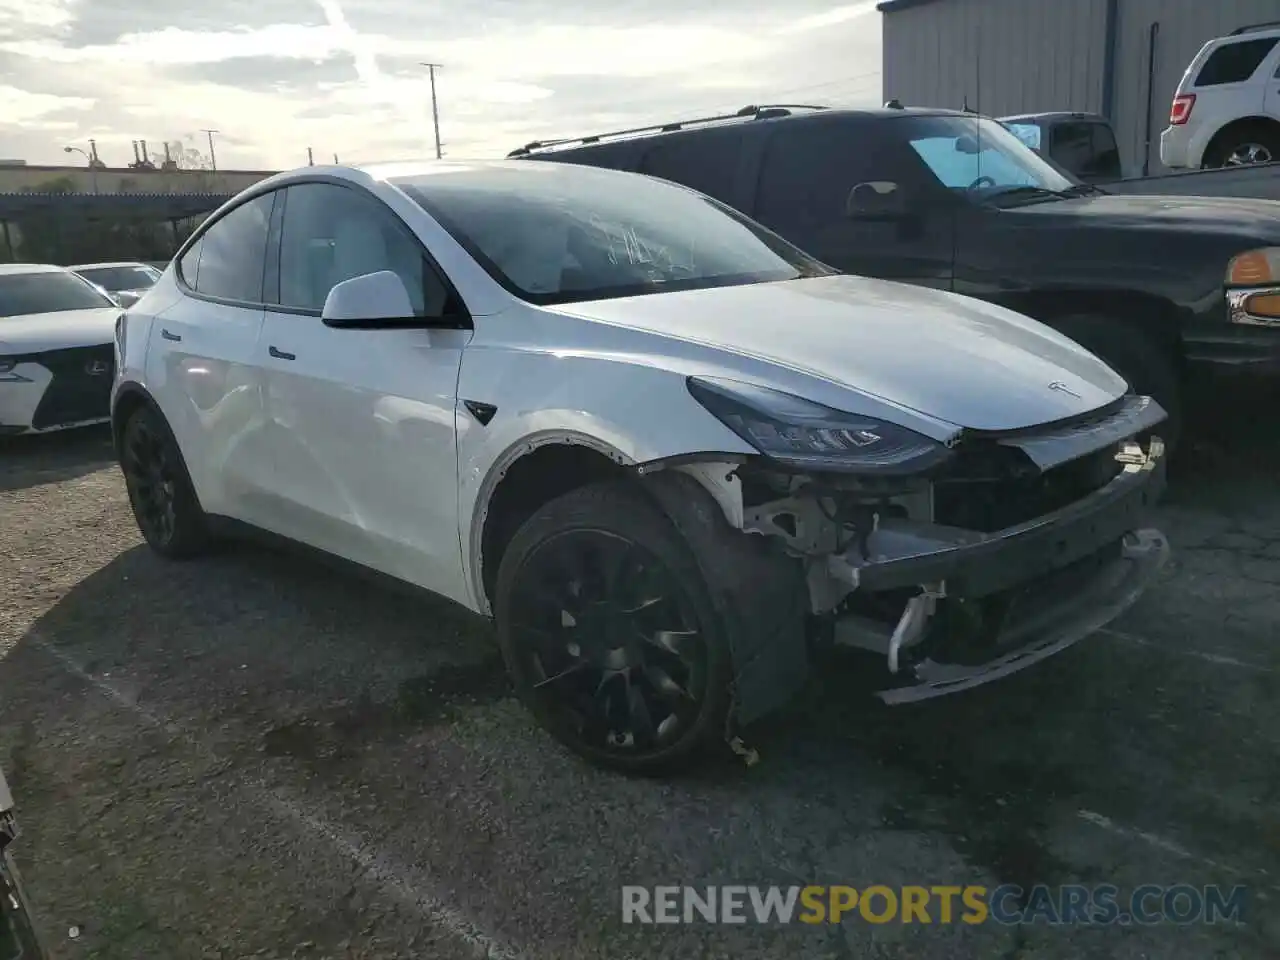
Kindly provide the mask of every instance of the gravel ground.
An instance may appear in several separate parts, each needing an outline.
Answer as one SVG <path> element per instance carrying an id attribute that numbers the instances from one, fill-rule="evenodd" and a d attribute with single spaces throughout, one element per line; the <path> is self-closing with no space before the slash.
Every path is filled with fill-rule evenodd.
<path id="1" fill-rule="evenodd" d="M 793 711 L 752 737 L 762 761 L 751 769 L 728 763 L 675 782 L 632 781 L 594 771 L 551 744 L 510 697 L 487 626 L 454 606 L 386 591 L 293 556 L 243 544 L 190 564 L 163 563 L 140 543 L 104 431 L 90 430 L 0 447 L 0 754 L 26 831 L 16 854 L 59 958 L 309 957 L 760 958 L 1186 958 L 1276 957 L 1280 941 L 1280 652 L 1280 498 L 1273 481 L 1280 459 L 1245 432 L 1214 452 L 1193 451 L 1160 514 L 1177 553 L 1161 582 L 1120 622 L 1056 659 L 996 685 L 915 707 L 884 708 L 860 695 L 856 662 L 832 662 Z M 1087 928 L 845 923 L 837 926 L 624 926 L 618 909 L 622 884 L 757 884 L 1184 883 L 1251 887 L 1245 924 Z"/>

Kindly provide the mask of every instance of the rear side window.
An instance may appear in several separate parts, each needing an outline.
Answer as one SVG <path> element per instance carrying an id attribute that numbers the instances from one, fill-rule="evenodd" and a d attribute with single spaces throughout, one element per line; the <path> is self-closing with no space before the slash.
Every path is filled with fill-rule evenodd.
<path id="1" fill-rule="evenodd" d="M 659 137 L 643 158 L 638 171 L 684 185 L 727 203 L 733 203 L 733 185 L 739 161 L 741 142 L 741 135 L 731 134 L 683 136 L 668 138 Z"/>
<path id="2" fill-rule="evenodd" d="M 904 166 L 882 152 L 888 149 L 885 136 L 869 136 L 863 128 L 851 124 L 803 123 L 775 133 L 768 143 L 762 166 L 754 218 L 777 230 L 798 226 L 829 224 L 843 219 L 852 188 L 861 183 L 891 179 L 900 181 L 909 176 Z"/>
<path id="3" fill-rule="evenodd" d="M 1085 121 L 1060 124 L 1053 129 L 1049 156 L 1057 163 L 1077 176 L 1120 176 L 1120 163 L 1118 149 L 1114 136 L 1106 124 Z"/>
<path id="4" fill-rule="evenodd" d="M 197 245 L 184 256 L 180 265 L 183 280 L 198 293 L 217 298 L 254 303 L 263 302 L 263 279 L 268 229 L 275 193 L 269 193 L 244 203 L 219 219 L 203 234 Z M 186 260 L 198 251 L 198 270 L 194 278 L 188 273 Z"/>
<path id="5" fill-rule="evenodd" d="M 1223 45 L 1212 53 L 1201 69 L 1196 79 L 1196 86 L 1203 87 L 1248 81 L 1280 40 L 1280 38 L 1272 37 L 1237 42 Z"/>

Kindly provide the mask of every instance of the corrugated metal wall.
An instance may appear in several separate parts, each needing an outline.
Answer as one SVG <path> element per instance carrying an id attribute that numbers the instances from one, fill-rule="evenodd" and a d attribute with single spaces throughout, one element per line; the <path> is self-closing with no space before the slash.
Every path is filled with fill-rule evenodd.
<path id="1" fill-rule="evenodd" d="M 1106 37 L 1106 0 L 938 0 L 883 15 L 883 98 L 896 97 L 905 104 L 957 108 L 965 104 L 990 115 L 1059 110 L 1101 111 Z M 1204 43 L 1244 24 L 1280 19 L 1280 0 L 1119 0 L 1119 9 L 1113 118 L 1126 171 L 1140 173 L 1147 141 L 1147 90 L 1153 91 L 1149 162 L 1151 174 L 1165 172 L 1158 157 L 1159 135 L 1166 125 L 1173 92 L 1190 60 Z M 1150 24 L 1159 23 L 1154 83 L 1148 84 Z"/>
<path id="2" fill-rule="evenodd" d="M 1208 40 L 1228 33 L 1242 25 L 1280 19 L 1280 0 L 1120 0 L 1114 120 L 1122 154 L 1133 162 L 1140 173 L 1147 136 L 1147 90 L 1153 91 L 1149 160 L 1151 173 L 1166 172 L 1159 159 L 1159 135 L 1167 126 L 1172 96 L 1190 60 Z M 1150 27 L 1158 21 L 1154 82 L 1148 83 Z"/>
<path id="3" fill-rule="evenodd" d="M 961 108 L 967 99 L 969 107 L 993 115 L 1061 109 L 1101 109 L 1106 0 L 941 0 L 883 15 L 883 98 L 897 98 L 907 105 Z"/>

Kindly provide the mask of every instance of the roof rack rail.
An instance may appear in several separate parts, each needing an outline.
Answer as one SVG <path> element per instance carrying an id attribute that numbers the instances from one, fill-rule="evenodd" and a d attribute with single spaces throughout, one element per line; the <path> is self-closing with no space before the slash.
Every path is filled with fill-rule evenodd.
<path id="1" fill-rule="evenodd" d="M 646 126 L 594 135 L 531 142 L 506 154 L 508 158 L 525 156 L 537 151 L 572 144 L 590 145 L 606 140 L 629 137 L 652 132 L 672 132 L 699 126 L 746 119 L 759 120 L 788 116 L 795 110 L 827 110 L 827 106 L 807 104 L 769 104 L 765 105 L 748 105 L 733 113 Z"/>
<path id="2" fill-rule="evenodd" d="M 1250 32 L 1270 28 L 1280 28 L 1280 20 L 1275 20 L 1242 26 L 1231 32 L 1230 36 L 1236 36 Z"/>

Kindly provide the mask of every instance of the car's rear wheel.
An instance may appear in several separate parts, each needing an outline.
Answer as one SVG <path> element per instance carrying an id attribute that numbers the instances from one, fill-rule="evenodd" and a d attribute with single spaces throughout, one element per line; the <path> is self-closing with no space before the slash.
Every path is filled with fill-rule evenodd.
<path id="1" fill-rule="evenodd" d="M 123 429 L 120 458 L 131 506 L 140 531 L 149 545 L 160 554 L 173 559 L 182 559 L 198 555 L 206 549 L 209 540 L 206 517 L 200 506 L 176 441 L 161 417 L 149 407 L 141 406 L 131 414 Z"/>
<path id="2" fill-rule="evenodd" d="M 1210 145 L 1204 159 L 1204 168 L 1225 168 L 1275 162 L 1280 161 L 1280 125 L 1258 123 L 1236 128 Z"/>
<path id="3" fill-rule="evenodd" d="M 548 503 L 518 529 L 503 557 L 497 578 L 495 612 L 501 649 L 518 694 L 545 728 L 566 746 L 599 765 L 634 773 L 659 773 L 685 765 L 724 738 L 731 679 L 729 647 L 688 545 L 664 515 L 648 501 L 617 483 L 586 486 Z"/>

